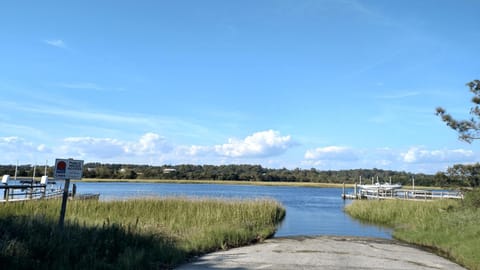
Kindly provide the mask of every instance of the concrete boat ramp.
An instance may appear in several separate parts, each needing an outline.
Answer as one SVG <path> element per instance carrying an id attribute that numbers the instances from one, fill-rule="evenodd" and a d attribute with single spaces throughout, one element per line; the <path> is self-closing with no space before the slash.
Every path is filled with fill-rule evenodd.
<path id="1" fill-rule="evenodd" d="M 318 237 L 305 237 L 273 238 L 259 244 L 208 254 L 198 258 L 193 262 L 180 266 L 178 270 L 232 269 L 236 270 L 253 269 L 299 270 L 308 269 L 430 269 L 447 269 L 452 270 L 464 268 L 446 259 L 421 249 L 393 240 L 372 238 L 352 237 L 320 236 Z"/>

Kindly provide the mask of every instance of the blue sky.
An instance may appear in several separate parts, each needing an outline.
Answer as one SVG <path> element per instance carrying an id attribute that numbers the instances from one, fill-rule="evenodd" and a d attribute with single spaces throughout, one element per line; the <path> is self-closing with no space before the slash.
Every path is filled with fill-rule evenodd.
<path id="1" fill-rule="evenodd" d="M 455 132 L 446 127 L 434 113 L 436 106 L 442 106 L 458 118 L 468 117 L 471 95 L 464 84 L 479 77 L 480 1 L 429 1 L 281 0 L 267 1 L 1 1 L 0 6 L 0 164 L 44 164 L 46 160 L 70 157 L 92 162 L 148 164 L 259 164 L 271 168 L 315 168 L 323 170 L 377 168 L 432 173 L 443 170 L 455 163 L 470 163 L 480 161 L 478 142 L 470 144 L 459 141 Z"/>

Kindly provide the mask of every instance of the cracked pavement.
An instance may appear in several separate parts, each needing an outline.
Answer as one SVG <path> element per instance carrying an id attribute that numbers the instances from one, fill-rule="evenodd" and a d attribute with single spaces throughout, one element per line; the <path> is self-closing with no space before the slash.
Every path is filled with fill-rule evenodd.
<path id="1" fill-rule="evenodd" d="M 372 238 L 354 237 L 321 236 L 317 237 L 292 237 L 268 239 L 263 243 L 207 254 L 177 268 L 179 270 L 232 269 L 236 270 L 253 269 L 276 269 L 280 270 L 293 269 L 395 269 L 447 269 L 452 270 L 465 269 L 457 264 L 425 250 L 394 240 Z"/>

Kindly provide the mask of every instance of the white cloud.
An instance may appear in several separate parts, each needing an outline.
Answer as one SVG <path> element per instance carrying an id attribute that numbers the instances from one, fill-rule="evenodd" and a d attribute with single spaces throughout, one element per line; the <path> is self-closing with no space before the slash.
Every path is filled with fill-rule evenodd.
<path id="1" fill-rule="evenodd" d="M 65 42 L 63 40 L 59 39 L 50 39 L 48 40 L 44 40 L 44 44 L 45 43 L 52 46 L 60 48 L 65 48 L 67 47 Z"/>
<path id="2" fill-rule="evenodd" d="M 358 159 L 357 155 L 353 149 L 347 147 L 337 146 L 327 146 L 327 147 L 312 149 L 306 151 L 304 157 L 304 158 L 308 160 L 335 160 L 350 161 Z"/>
<path id="3" fill-rule="evenodd" d="M 125 146 L 126 152 L 133 153 L 137 155 L 151 154 L 155 155 L 156 154 L 161 154 L 172 151 L 172 147 L 167 143 L 165 139 L 157 134 L 153 133 L 146 133 L 140 138 L 138 142 L 130 143 Z"/>
<path id="4" fill-rule="evenodd" d="M 401 154 L 402 160 L 407 163 L 427 163 L 448 162 L 452 163 L 457 162 L 470 162 L 474 161 L 475 156 L 473 150 L 458 149 L 448 150 L 450 149 L 436 150 L 428 150 L 418 147 L 412 147 L 407 151 Z"/>
<path id="5" fill-rule="evenodd" d="M 149 163 L 163 161 L 171 162 L 196 163 L 197 162 L 214 164 L 235 162 L 235 158 L 257 158 L 278 155 L 283 153 L 290 147 L 294 145 L 290 136 L 281 136 L 278 131 L 269 130 L 255 133 L 242 140 L 229 139 L 228 143 L 220 145 L 208 146 L 201 146 L 195 145 L 189 146 L 181 145 L 175 146 L 171 144 L 164 138 L 155 133 L 147 133 L 142 136 L 136 141 L 125 141 L 109 138 L 73 137 L 64 139 L 64 143 L 60 149 L 62 156 L 93 160 L 103 162 L 120 162 L 129 158 L 132 162 L 139 163 L 144 162 Z"/>
<path id="6" fill-rule="evenodd" d="M 22 139 L 18 139 L 20 138 L 13 136 L 9 136 L 11 137 L 1 137 L 0 140 L 0 145 L 8 145 L 14 143 L 15 143 L 21 140 Z"/>
<path id="7" fill-rule="evenodd" d="M 280 136 L 280 132 L 272 130 L 265 131 L 257 132 L 241 140 L 230 138 L 227 144 L 213 146 L 216 153 L 222 156 L 232 157 L 236 158 L 243 157 L 262 157 L 278 155 L 284 153 L 289 148 L 294 145 L 290 136 Z"/>
<path id="8" fill-rule="evenodd" d="M 0 151 L 3 155 L 4 154 L 11 152 L 18 152 L 20 153 L 24 151 L 31 153 L 36 152 L 44 152 L 48 151 L 47 147 L 45 145 L 41 144 L 37 146 L 30 142 L 25 141 L 23 138 L 20 138 L 15 136 L 11 136 L 9 137 L 0 137 Z"/>
<path id="9" fill-rule="evenodd" d="M 68 157 L 83 158 L 93 159 L 98 158 L 106 159 L 111 158 L 118 157 L 125 153 L 125 143 L 115 139 L 107 138 L 79 137 L 70 137 L 64 139 L 64 145 L 60 147 L 62 154 Z"/>
<path id="10" fill-rule="evenodd" d="M 59 144 L 53 145 L 35 143 L 16 136 L 0 137 L 0 164 L 12 164 L 16 161 L 34 164 L 47 159 L 52 161 L 56 158 L 74 158 L 83 159 L 87 162 L 120 163 L 150 164 L 154 165 L 169 164 L 234 164 L 243 163 L 260 164 L 266 167 L 286 167 L 290 168 L 301 167 L 306 168 L 313 167 L 324 170 L 332 170 L 364 168 L 369 169 L 374 168 L 414 172 L 434 173 L 438 171 L 442 171 L 456 163 L 472 163 L 478 161 L 479 155 L 472 150 L 462 149 L 428 149 L 424 147 L 411 147 L 407 149 L 378 148 L 374 149 L 365 149 L 340 146 L 331 146 L 314 148 L 304 151 L 303 160 L 301 154 L 296 157 L 278 156 L 296 145 L 289 136 L 282 136 L 278 131 L 268 130 L 254 133 L 242 139 L 230 139 L 224 144 L 199 146 L 200 145 L 174 145 L 159 134 L 151 132 L 146 133 L 133 140 L 123 140 L 112 138 L 84 137 L 69 137 L 62 140 L 56 140 Z"/>
<path id="11" fill-rule="evenodd" d="M 42 144 L 36 145 L 21 138 L 14 136 L 8 137 L 0 137 L 0 153 L 2 153 L 0 158 L 0 162 L 9 164 L 13 164 L 15 161 L 20 160 L 23 162 L 35 162 L 44 158 L 45 154 L 50 153 L 50 149 Z"/>
<path id="12" fill-rule="evenodd" d="M 304 166 L 313 166 L 319 169 L 330 170 L 365 168 L 376 168 L 390 170 L 430 173 L 435 173 L 439 171 L 443 171 L 448 167 L 458 163 L 469 163 L 478 162 L 479 156 L 473 150 L 459 149 L 437 149 L 431 150 L 420 147 L 411 147 L 406 150 L 387 148 L 365 149 L 358 149 L 339 146 L 330 146 L 326 147 L 307 150 L 304 155 L 304 160 L 300 163 Z"/>
<path id="13" fill-rule="evenodd" d="M 105 159 L 122 159 L 128 156 L 136 156 L 140 158 L 145 157 L 160 156 L 171 151 L 171 147 L 166 142 L 164 138 L 154 133 L 146 133 L 137 141 L 121 141 L 116 139 L 108 138 L 76 137 L 72 137 L 64 139 L 64 145 L 60 148 L 64 155 L 92 159 L 98 158 Z"/>
<path id="14" fill-rule="evenodd" d="M 48 149 L 45 144 L 41 144 L 36 147 L 37 151 L 41 152 L 45 152 L 49 150 Z"/>
<path id="15" fill-rule="evenodd" d="M 207 155 L 214 151 L 212 147 L 204 146 L 193 145 L 191 146 L 182 146 L 178 148 L 178 153 L 181 155 L 196 156 Z"/>

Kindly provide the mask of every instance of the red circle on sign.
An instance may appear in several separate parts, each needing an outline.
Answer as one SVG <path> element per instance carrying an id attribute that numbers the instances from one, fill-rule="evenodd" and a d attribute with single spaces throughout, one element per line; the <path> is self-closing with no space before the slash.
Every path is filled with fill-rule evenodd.
<path id="1" fill-rule="evenodd" d="M 65 170 L 66 168 L 66 163 L 63 161 L 61 161 L 57 163 L 57 169 L 61 170 Z"/>

